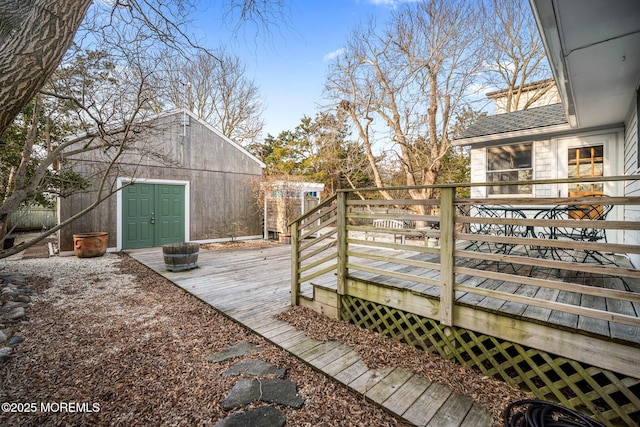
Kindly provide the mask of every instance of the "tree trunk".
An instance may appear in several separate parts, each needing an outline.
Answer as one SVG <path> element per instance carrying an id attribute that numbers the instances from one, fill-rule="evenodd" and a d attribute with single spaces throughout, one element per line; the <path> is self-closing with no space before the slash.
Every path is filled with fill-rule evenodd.
<path id="1" fill-rule="evenodd" d="M 22 109 L 42 86 L 58 66 L 71 43 L 92 1 L 88 0 L 33 0 L 29 2 L 22 0 L 3 0 L 0 5 L 0 136 Z"/>

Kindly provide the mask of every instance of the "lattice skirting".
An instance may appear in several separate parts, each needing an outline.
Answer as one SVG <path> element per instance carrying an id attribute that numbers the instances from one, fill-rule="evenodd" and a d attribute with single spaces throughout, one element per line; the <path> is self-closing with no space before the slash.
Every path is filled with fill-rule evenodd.
<path id="1" fill-rule="evenodd" d="M 340 317 L 359 326 L 382 333 L 418 348 L 438 353 L 442 357 L 479 370 L 486 375 L 494 377 L 533 394 L 540 399 L 556 402 L 566 407 L 589 415 L 608 426 L 630 426 L 639 427 L 640 413 L 640 379 L 632 378 L 514 343 L 460 328 L 444 326 L 437 321 L 351 296 L 342 296 Z"/>

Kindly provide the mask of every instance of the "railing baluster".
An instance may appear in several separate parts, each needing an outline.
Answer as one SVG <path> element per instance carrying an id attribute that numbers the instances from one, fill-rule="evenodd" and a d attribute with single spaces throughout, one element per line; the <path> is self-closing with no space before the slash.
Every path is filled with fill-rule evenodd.
<path id="1" fill-rule="evenodd" d="M 338 217 L 337 224 L 337 252 L 337 295 L 338 315 L 340 318 L 341 306 L 341 297 L 345 294 L 346 284 L 346 278 L 347 274 L 346 267 L 348 261 L 347 256 L 347 241 L 346 218 L 346 205 L 347 193 L 343 192 L 337 192 L 337 213 Z"/>
<path id="2" fill-rule="evenodd" d="M 453 254 L 454 244 L 453 235 L 455 223 L 454 204 L 455 188 L 441 188 L 440 249 L 441 268 L 440 275 L 440 286 L 441 322 L 448 326 L 453 326 L 454 282 L 455 278 L 454 271 L 454 261 Z"/>
<path id="3" fill-rule="evenodd" d="M 299 261 L 300 257 L 300 242 L 299 235 L 300 237 L 299 222 L 295 220 L 291 225 L 291 254 L 292 258 L 291 263 L 291 303 L 293 307 L 299 305 L 300 282 L 299 283 L 300 275 L 299 271 L 300 269 Z"/>

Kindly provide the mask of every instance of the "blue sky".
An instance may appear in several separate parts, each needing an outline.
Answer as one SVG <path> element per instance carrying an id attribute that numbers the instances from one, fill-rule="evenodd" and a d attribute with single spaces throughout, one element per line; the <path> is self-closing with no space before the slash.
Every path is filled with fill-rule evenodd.
<path id="1" fill-rule="evenodd" d="M 231 28 L 225 24 L 219 1 L 203 1 L 204 10 L 194 24 L 193 33 L 201 33 L 207 47 L 214 48 L 224 44 L 230 53 L 238 55 L 248 67 L 248 75 L 260 88 L 266 107 L 263 117 L 265 122 L 264 135 L 269 134 L 276 136 L 283 130 L 293 130 L 303 116 L 315 117 L 319 105 L 323 103 L 322 90 L 328 65 L 327 58 L 343 47 L 350 31 L 373 16 L 379 22 L 385 21 L 397 0 L 290 0 L 286 10 L 290 22 L 272 27 L 269 34 L 260 33 L 256 36 L 255 29 L 250 24 L 234 36 Z"/>

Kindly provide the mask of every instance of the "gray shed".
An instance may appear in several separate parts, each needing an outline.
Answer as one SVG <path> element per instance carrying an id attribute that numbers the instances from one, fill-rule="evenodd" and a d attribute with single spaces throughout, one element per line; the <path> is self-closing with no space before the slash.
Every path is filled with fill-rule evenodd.
<path id="1" fill-rule="evenodd" d="M 237 239 L 260 238 L 262 234 L 262 222 L 253 189 L 262 175 L 263 163 L 217 130 L 188 111 L 178 110 L 156 116 L 149 121 L 154 124 L 153 131 L 136 141 L 133 148 L 119 160 L 109 177 L 108 184 L 124 188 L 91 211 L 60 231 L 60 252 L 73 251 L 73 234 L 100 231 L 108 231 L 108 250 L 117 250 L 160 246 L 164 244 L 186 241 L 205 243 Z M 96 195 L 93 185 L 89 190 L 58 200 L 59 218 L 63 221 L 85 208 Z M 74 170 L 85 176 L 92 176 L 97 166 L 104 164 L 99 151 L 68 159 Z M 146 149 L 139 149 L 142 143 Z"/>
<path id="2" fill-rule="evenodd" d="M 277 236 L 284 234 L 288 234 L 288 224 L 298 217 L 317 206 L 320 201 L 322 191 L 324 190 L 324 184 L 311 182 L 293 181 L 280 180 L 278 181 L 263 183 L 264 201 L 264 238 L 267 239 L 270 234 Z"/>

